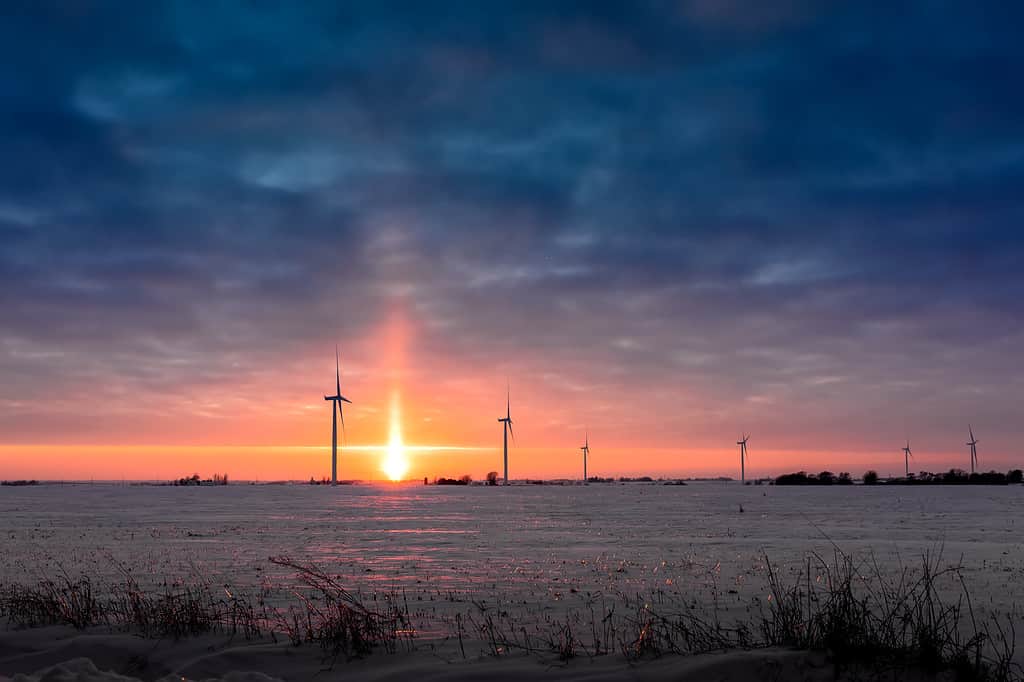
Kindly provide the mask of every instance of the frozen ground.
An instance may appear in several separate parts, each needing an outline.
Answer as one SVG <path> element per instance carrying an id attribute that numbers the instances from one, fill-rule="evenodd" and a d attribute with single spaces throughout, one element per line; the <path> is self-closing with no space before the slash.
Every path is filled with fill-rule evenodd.
<path id="1" fill-rule="evenodd" d="M 687 486 L 597 484 L 588 486 L 438 487 L 406 486 L 231 486 L 220 488 L 127 487 L 110 485 L 50 486 L 0 489 L 0 581 L 33 583 L 62 569 L 97 579 L 116 579 L 117 563 L 131 567 L 142 584 L 200 577 L 233 591 L 263 592 L 271 601 L 286 598 L 295 576 L 267 560 L 280 555 L 317 563 L 367 599 L 392 590 L 403 590 L 423 639 L 442 635 L 452 613 L 483 603 L 513 611 L 520 622 L 541 621 L 598 605 L 604 608 L 627 595 L 684 600 L 724 619 L 749 617 L 767 595 L 765 556 L 786 575 L 794 576 L 812 551 L 831 557 L 834 543 L 852 556 L 873 557 L 881 570 L 896 574 L 904 566 L 918 566 L 921 554 L 942 552 L 944 564 L 960 563 L 977 610 L 1019 614 L 1017 605 L 1024 602 L 1024 550 L 1016 521 L 1024 518 L 1024 489 L 1020 487 L 816 488 L 745 486 L 734 483 L 695 483 Z"/>

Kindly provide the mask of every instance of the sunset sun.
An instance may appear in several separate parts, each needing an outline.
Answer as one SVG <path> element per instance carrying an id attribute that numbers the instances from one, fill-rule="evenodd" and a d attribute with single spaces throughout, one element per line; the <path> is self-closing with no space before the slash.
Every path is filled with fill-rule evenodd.
<path id="1" fill-rule="evenodd" d="M 381 467 L 382 471 L 386 474 L 389 480 L 394 481 L 399 481 L 403 479 L 409 468 L 409 464 L 404 447 L 400 439 L 396 440 L 392 439 L 387 448 L 386 454 Z"/>
<path id="2" fill-rule="evenodd" d="M 380 468 L 390 481 L 401 481 L 409 470 L 409 460 L 402 440 L 401 415 L 399 396 L 397 391 L 392 394 L 390 416 L 390 433 L 389 442 Z"/>

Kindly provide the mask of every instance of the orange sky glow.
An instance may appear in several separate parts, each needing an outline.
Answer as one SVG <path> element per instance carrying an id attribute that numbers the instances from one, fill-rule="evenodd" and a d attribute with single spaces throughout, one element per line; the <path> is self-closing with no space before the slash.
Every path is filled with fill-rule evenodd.
<path id="1" fill-rule="evenodd" d="M 850 471 L 857 477 L 870 467 L 885 475 L 902 473 L 902 434 L 896 432 L 888 442 L 839 442 L 828 434 L 829 424 L 810 425 L 771 402 L 754 401 L 740 406 L 704 405 L 684 387 L 655 382 L 633 387 L 612 368 L 590 379 L 585 363 L 553 369 L 526 355 L 488 367 L 465 366 L 456 357 L 436 352 L 428 358 L 417 352 L 417 335 L 406 311 L 398 307 L 367 339 L 342 339 L 342 392 L 354 401 L 345 408 L 346 431 L 340 441 L 339 478 L 352 480 L 417 479 L 468 474 L 476 480 L 501 469 L 501 427 L 496 420 L 503 410 L 506 376 L 512 387 L 512 409 L 516 439 L 510 450 L 510 478 L 577 478 L 582 471 L 579 447 L 588 431 L 592 450 L 588 471 L 595 476 L 739 476 L 736 440 L 742 430 L 752 431 L 748 477 L 776 475 L 797 469 Z M 330 475 L 330 405 L 321 397 L 333 389 L 333 346 L 323 343 L 311 345 L 302 357 L 230 382 L 184 388 L 139 401 L 119 398 L 113 385 L 85 405 L 54 403 L 52 432 L 0 446 L 0 477 L 57 480 L 166 480 L 196 473 L 207 476 L 224 471 L 237 480 L 306 480 Z M 945 470 L 968 458 L 936 436 L 929 441 L 916 439 L 911 470 Z"/>

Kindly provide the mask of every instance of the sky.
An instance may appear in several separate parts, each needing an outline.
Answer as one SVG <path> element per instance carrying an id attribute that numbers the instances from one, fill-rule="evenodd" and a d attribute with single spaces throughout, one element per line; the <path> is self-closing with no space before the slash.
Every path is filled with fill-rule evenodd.
<path id="1" fill-rule="evenodd" d="M 235 478 L 305 478 L 329 474 L 330 404 L 338 345 L 346 410 L 340 477 L 381 479 L 381 458 L 398 438 L 411 479 L 501 470 L 501 417 L 509 386 L 516 439 L 510 455 L 512 478 L 579 476 L 581 443 L 590 436 L 592 475 L 738 476 L 738 437 L 749 432 L 751 475 L 810 470 L 902 472 L 904 441 L 913 443 L 915 471 L 968 466 L 967 424 L 974 425 L 982 468 L 1022 466 L 1024 379 L 1018 371 L 1024 345 L 1024 117 L 1022 9 L 1013 3 L 680 0 L 669 2 L 188 2 L 42 2 L 6 7 L 0 41 L 0 478 L 155 478 L 226 471 Z"/>

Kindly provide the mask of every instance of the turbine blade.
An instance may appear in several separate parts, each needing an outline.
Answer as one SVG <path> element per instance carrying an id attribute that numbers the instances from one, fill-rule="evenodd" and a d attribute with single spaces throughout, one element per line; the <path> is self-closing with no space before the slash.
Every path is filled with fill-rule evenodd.
<path id="1" fill-rule="evenodd" d="M 343 442 L 345 438 L 345 424 L 342 407 L 340 401 L 334 401 L 337 405 L 338 412 L 340 419 L 342 430 Z"/>
<path id="2" fill-rule="evenodd" d="M 341 394 L 339 392 L 338 397 L 340 400 L 350 404 L 352 403 L 352 401 L 343 396 L 339 395 Z"/>
<path id="3" fill-rule="evenodd" d="M 338 352 L 338 348 L 336 344 L 336 395 L 340 396 L 340 360 Z"/>
<path id="4" fill-rule="evenodd" d="M 509 431 L 512 438 L 513 443 L 515 443 L 515 439 L 514 432 L 512 428 L 512 421 L 510 420 L 507 422 Z"/>

